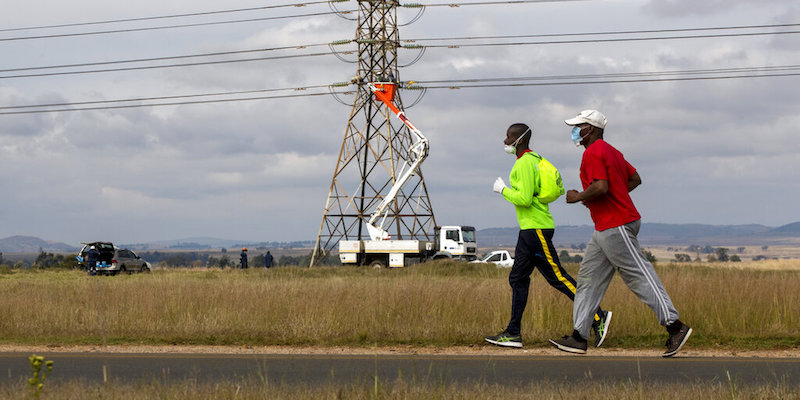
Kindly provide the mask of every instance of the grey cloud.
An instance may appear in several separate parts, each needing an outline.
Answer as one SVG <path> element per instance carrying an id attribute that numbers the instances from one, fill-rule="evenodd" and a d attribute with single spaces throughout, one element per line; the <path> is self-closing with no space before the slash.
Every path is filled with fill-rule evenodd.
<path id="1" fill-rule="evenodd" d="M 641 8 L 648 14 L 659 16 L 676 17 L 728 13 L 739 7 L 746 6 L 752 6 L 754 3 L 748 0 L 707 0 L 703 1 L 683 0 L 651 0 Z M 780 4 L 792 4 L 792 2 L 787 0 L 763 0 L 758 2 L 759 6 L 769 6 Z"/>

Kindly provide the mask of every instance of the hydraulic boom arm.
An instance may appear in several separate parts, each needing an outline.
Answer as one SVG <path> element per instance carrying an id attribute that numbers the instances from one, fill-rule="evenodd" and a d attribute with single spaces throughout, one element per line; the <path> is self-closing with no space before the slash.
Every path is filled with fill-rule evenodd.
<path id="1" fill-rule="evenodd" d="M 428 139 L 411 122 L 393 103 L 394 93 L 396 89 L 396 82 L 375 82 L 366 84 L 375 95 L 377 99 L 381 101 L 407 126 L 414 136 L 415 141 L 409 148 L 411 162 L 394 184 L 370 217 L 366 224 L 369 233 L 372 240 L 384 240 L 389 238 L 389 233 L 382 229 L 383 223 L 383 218 L 378 226 L 374 224 L 386 210 L 386 209 L 395 199 L 399 190 L 418 169 L 428 154 L 429 144 Z"/>

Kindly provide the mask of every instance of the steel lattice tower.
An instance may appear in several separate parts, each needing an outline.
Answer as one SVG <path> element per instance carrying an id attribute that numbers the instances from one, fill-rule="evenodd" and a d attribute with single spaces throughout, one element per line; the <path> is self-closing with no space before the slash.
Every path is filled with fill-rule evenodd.
<path id="1" fill-rule="evenodd" d="M 341 239 L 356 240 L 369 240 L 365 222 L 407 166 L 412 137 L 407 127 L 384 105 L 378 101 L 364 83 L 399 79 L 397 52 L 399 41 L 397 25 L 398 0 L 360 0 L 358 22 L 355 41 L 358 45 L 358 69 L 356 82 L 358 86 L 332 180 L 311 262 L 319 255 L 329 254 Z M 416 174 L 402 187 L 388 211 L 383 227 L 395 239 L 409 239 L 432 240 L 435 219 L 422 173 L 419 169 Z M 399 94 L 395 98 L 395 106 L 404 110 Z"/>

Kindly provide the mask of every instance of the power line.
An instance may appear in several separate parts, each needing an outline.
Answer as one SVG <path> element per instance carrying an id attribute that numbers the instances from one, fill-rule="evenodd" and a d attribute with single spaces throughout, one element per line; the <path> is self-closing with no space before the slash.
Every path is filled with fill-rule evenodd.
<path id="1" fill-rule="evenodd" d="M 672 36 L 659 36 L 624 38 L 590 39 L 576 40 L 559 40 L 543 41 L 521 42 L 503 42 L 481 43 L 456 43 L 436 45 L 412 46 L 403 46 L 410 48 L 418 47 L 431 48 L 450 48 L 473 47 L 489 47 L 512 46 L 539 45 L 568 44 L 599 43 L 622 42 L 665 40 L 696 39 L 709 38 L 740 37 L 791 34 L 795 34 L 800 33 L 800 30 L 792 31 L 760 32 L 713 34 L 684 35 Z M 465 39 L 460 40 L 479 40 L 477 39 Z"/>
<path id="2" fill-rule="evenodd" d="M 327 0 L 318 1 L 268 6 L 210 11 L 190 13 L 168 15 L 145 17 L 132 18 L 109 20 L 88 22 L 70 23 L 51 25 L 0 29 L 0 32 L 47 29 L 84 26 L 147 21 L 151 20 L 179 18 L 212 15 L 265 10 L 270 9 L 293 7 L 301 7 L 318 4 L 328 3 Z"/>
<path id="3" fill-rule="evenodd" d="M 216 25 L 252 22 L 294 18 L 355 13 L 358 10 L 337 10 L 333 11 L 293 15 L 242 19 L 158 26 L 71 33 L 25 36 L 0 38 L 0 42 L 13 41 L 70 37 L 123 33 Z M 77 23 L 71 23 L 29 27 L 0 29 L 0 32 L 11 32 L 25 30 L 34 30 L 98 25 L 118 23 L 140 22 L 144 21 L 212 15 L 291 7 L 302 7 L 308 5 L 328 3 L 347 2 L 347 0 L 332 0 L 330 1 L 318 1 L 270 6 L 236 9 L 146 17 L 122 19 Z M 466 3 L 437 3 L 427 4 L 411 3 L 400 6 L 409 8 L 446 6 L 453 8 L 464 6 L 495 5 L 504 5 L 561 2 L 586 1 L 586 0 L 514 0 L 510 1 L 489 1 Z"/>
<path id="4" fill-rule="evenodd" d="M 182 67 L 223 64 L 247 62 L 281 60 L 286 59 L 323 56 L 333 54 L 330 52 L 324 52 L 320 53 L 309 53 L 305 54 L 249 58 L 244 59 L 226 60 L 207 61 L 176 64 L 158 65 L 101 69 L 90 70 L 72 71 L 37 73 L 10 75 L 0 76 L 0 79 L 27 78 L 84 74 L 99 73 L 129 71 L 148 70 L 153 69 Z"/>
<path id="5" fill-rule="evenodd" d="M 296 8 L 329 3 L 329 0 L 321 0 L 319 1 L 314 1 L 256 7 L 218 10 L 155 16 L 126 18 L 96 21 L 69 23 L 11 28 L 1 28 L 0 32 L 10 32 L 28 30 L 36 30 L 100 25 L 170 19 L 226 14 L 284 8 Z M 445 6 L 455 8 L 463 6 L 484 5 L 518 4 L 531 3 L 559 2 L 574 1 L 586 1 L 584 0 L 528 0 L 526 1 L 490 1 L 466 3 L 435 3 L 427 4 L 411 3 L 400 5 L 403 7 L 434 7 Z M 334 2 L 347 2 L 347 0 L 334 0 Z M 347 13 L 355 12 L 354 11 L 343 11 Z"/>
<path id="6" fill-rule="evenodd" d="M 420 85 L 418 89 L 453 89 L 486 88 L 521 87 L 548 86 L 560 86 L 604 84 L 639 83 L 669 82 L 672 81 L 696 81 L 707 80 L 740 79 L 767 78 L 800 76 L 800 70 L 794 69 L 798 72 L 785 72 L 761 74 L 753 73 L 740 73 L 724 75 L 698 76 L 658 77 L 656 75 L 637 77 L 630 79 L 611 79 L 579 80 L 540 82 L 495 83 L 491 83 L 492 79 L 480 80 L 474 80 L 474 82 L 491 82 L 489 83 L 474 83 L 458 85 Z"/>
<path id="7" fill-rule="evenodd" d="M 129 63 L 136 63 L 171 60 L 218 56 L 274 51 L 296 49 L 304 49 L 313 47 L 328 46 L 328 44 L 307 44 L 305 45 L 298 45 L 267 48 L 251 49 L 206 53 L 172 56 L 156 57 L 124 60 L 102 61 L 96 62 L 56 65 L 32 67 L 25 67 L 6 69 L 0 69 L 0 73 L 50 69 L 71 68 L 93 66 L 109 65 Z"/>
<path id="8" fill-rule="evenodd" d="M 436 38 L 414 38 L 401 40 L 401 42 L 407 42 L 412 43 L 422 41 L 463 40 L 513 39 L 518 38 L 564 37 L 586 36 L 625 35 L 643 34 L 666 33 L 691 32 L 696 31 L 700 32 L 705 31 L 730 30 L 759 29 L 797 27 L 800 23 L 786 23 L 784 24 L 771 24 L 749 25 L 708 27 L 690 28 L 659 29 L 647 30 L 609 31 L 574 33 L 560 33 L 538 34 L 509 35 L 487 36 L 446 37 Z"/>
<path id="9" fill-rule="evenodd" d="M 434 3 L 424 4 L 408 3 L 403 6 L 409 7 L 413 6 L 432 7 L 443 7 L 458 8 L 464 6 L 473 6 L 496 5 L 508 5 L 523 4 L 563 2 L 586 1 L 588 0 L 507 0 L 509 1 L 501 0 L 499 1 L 483 1 L 471 2 L 451 3 Z"/>
<path id="10" fill-rule="evenodd" d="M 742 67 L 723 68 L 619 73 L 562 75 L 519 77 L 476 78 L 452 80 L 434 80 L 410 82 L 403 86 L 408 89 L 454 89 L 544 86 L 629 83 L 681 81 L 756 78 L 800 76 L 800 65 L 781 65 L 776 66 Z M 353 84 L 344 82 L 327 85 L 313 85 L 307 86 L 181 95 L 130 98 L 124 99 L 6 106 L 0 107 L 0 115 L 33 114 L 41 113 L 98 110 L 185 105 L 302 97 L 330 94 L 349 94 L 354 92 L 346 91 L 334 92 L 333 88 L 342 88 Z M 323 93 L 303 93 L 282 95 L 175 101 L 173 100 L 288 91 L 303 92 L 326 88 L 330 91 Z M 115 104 L 115 103 L 147 102 L 143 104 Z"/>
<path id="11" fill-rule="evenodd" d="M 451 44 L 414 46 L 418 42 L 452 40 L 459 41 L 466 41 L 496 39 L 519 39 L 524 38 L 629 35 L 661 33 L 694 32 L 721 31 L 753 29 L 783 28 L 800 26 L 800 24 L 764 24 L 754 25 L 667 29 L 594 32 L 555 34 L 536 34 L 485 36 L 429 38 L 418 38 L 402 40 L 401 43 L 407 43 L 404 47 L 410 49 L 421 47 L 446 48 L 472 47 L 483 46 L 505 46 L 590 43 L 653 40 L 667 40 L 721 37 L 800 33 L 799 31 L 753 32 L 722 34 L 663 36 L 658 36 L 630 38 L 596 39 L 523 42 L 504 42 L 469 44 Z M 302 49 L 332 45 L 317 43 L 315 44 L 302 44 L 278 47 L 171 56 L 71 64 L 3 69 L 0 73 L 50 69 L 71 68 L 131 63 L 136 63 L 194 58 L 241 54 L 294 49 Z M 81 71 L 62 73 L 67 74 L 121 71 L 133 70 L 138 68 Z M 18 75 L 0 76 L 0 79 L 47 76 L 51 74 L 24 74 Z M 178 66 L 186 66 L 203 65 L 203 63 L 169 65 L 141 67 L 142 69 L 163 68 Z M 226 60 L 209 62 L 210 64 L 230 62 L 257 61 L 261 59 L 246 59 L 244 60 Z M 352 44 L 352 40 L 335 41 L 334 44 Z"/>
<path id="12" fill-rule="evenodd" d="M 475 78 L 460 79 L 452 80 L 421 80 L 413 81 L 413 85 L 422 84 L 445 84 L 468 83 L 495 82 L 522 81 L 553 80 L 599 79 L 610 78 L 651 77 L 685 75 L 711 75 L 745 73 L 768 72 L 796 71 L 800 72 L 800 65 L 783 65 L 779 66 L 742 67 L 726 68 L 704 69 L 638 72 L 593 74 L 559 75 L 524 77 Z"/>
<path id="13" fill-rule="evenodd" d="M 36 108 L 55 107 L 69 107 L 119 103 L 152 101 L 169 100 L 205 97 L 212 97 L 272 92 L 289 91 L 305 91 L 311 89 L 318 89 L 331 87 L 329 85 L 317 85 L 313 86 L 306 86 L 287 88 L 261 89 L 208 93 L 164 96 L 129 98 L 125 99 L 86 101 L 76 102 L 51 103 L 27 105 L 0 106 L 0 110 L 16 110 Z"/>
<path id="14" fill-rule="evenodd" d="M 322 93 L 310 93 L 264 96 L 237 98 L 200 100 L 192 101 L 181 101 L 157 103 L 141 104 L 113 105 L 93 107 L 68 108 L 39 110 L 15 111 L 1 111 L 0 115 L 38 114 L 41 113 L 62 112 L 85 111 L 91 111 L 115 109 L 123 109 L 162 106 L 192 105 L 216 103 L 278 99 L 305 97 L 313 97 L 329 95 L 329 92 Z"/>
<path id="15" fill-rule="evenodd" d="M 73 33 L 51 34 L 45 35 L 23 36 L 4 38 L 0 38 L 0 42 L 40 39 L 45 39 L 86 36 L 108 34 L 126 33 L 181 28 L 207 26 L 240 23 L 286 19 L 310 17 L 336 14 L 341 12 L 328 11 L 330 12 L 323 12 L 292 15 L 251 18 L 209 22 L 168 25 L 148 27 L 119 29 Z M 352 11 L 343 11 L 346 12 L 354 12 Z"/>

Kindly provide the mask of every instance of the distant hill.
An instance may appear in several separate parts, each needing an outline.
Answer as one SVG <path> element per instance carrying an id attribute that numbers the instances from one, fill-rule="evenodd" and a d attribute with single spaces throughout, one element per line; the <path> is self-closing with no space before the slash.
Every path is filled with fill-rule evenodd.
<path id="1" fill-rule="evenodd" d="M 77 246 L 73 246 L 63 243 L 43 240 L 37 237 L 25 236 L 12 236 L 6 238 L 0 239 L 0 252 L 7 253 L 37 253 L 41 250 L 47 252 L 76 252 L 80 250 Z"/>
<path id="2" fill-rule="evenodd" d="M 638 239 L 642 245 L 685 246 L 694 245 L 729 246 L 733 245 L 742 246 L 749 245 L 753 246 L 789 244 L 800 245 L 800 222 L 794 222 L 778 227 L 769 227 L 757 224 L 730 225 L 682 224 L 643 223 Z M 246 247 L 255 249 L 262 248 L 312 248 L 315 241 L 271 242 L 258 242 L 222 239 L 207 237 L 195 237 L 183 239 L 159 241 L 135 244 L 116 244 L 121 247 L 137 250 L 206 250 L 210 249 Z M 13 253 L 38 253 L 40 249 L 47 252 L 74 253 L 78 251 L 79 247 L 29 236 L 12 236 L 0 240 L 0 252 L 8 254 Z M 481 249 L 496 247 L 514 247 L 517 241 L 518 227 L 486 228 L 477 231 L 478 244 Z M 560 226 L 556 228 L 553 241 L 557 246 L 566 247 L 588 243 L 594 230 L 589 224 L 578 226 Z"/>
<path id="3" fill-rule="evenodd" d="M 797 243 L 800 238 L 800 221 L 775 228 L 757 224 L 737 225 L 674 224 L 654 223 L 643 223 L 638 238 L 640 243 L 644 245 L 773 245 L 789 242 Z M 512 247 L 516 244 L 518 228 L 489 228 L 477 231 L 479 246 L 483 248 L 488 247 Z M 594 230 L 593 226 L 587 225 L 579 226 L 556 226 L 553 242 L 558 246 L 569 246 L 588 242 Z"/>
<path id="4" fill-rule="evenodd" d="M 260 242 L 224 239 L 209 237 L 193 237 L 193 238 L 159 241 L 131 244 L 114 244 L 120 247 L 136 250 L 202 250 L 226 248 L 237 248 L 242 247 L 255 248 L 296 248 L 313 247 L 315 241 L 271 242 Z"/>
<path id="5" fill-rule="evenodd" d="M 770 230 L 768 233 L 771 235 L 783 235 L 796 236 L 800 236 L 800 222 L 795 222 Z"/>

